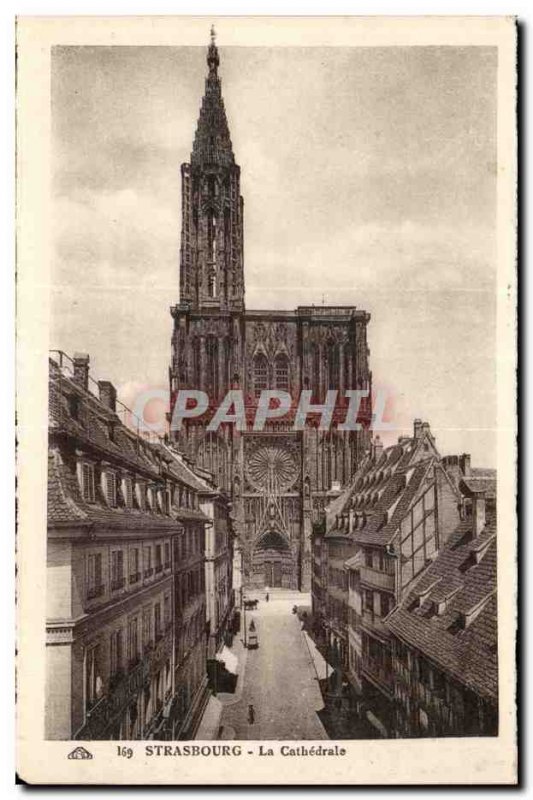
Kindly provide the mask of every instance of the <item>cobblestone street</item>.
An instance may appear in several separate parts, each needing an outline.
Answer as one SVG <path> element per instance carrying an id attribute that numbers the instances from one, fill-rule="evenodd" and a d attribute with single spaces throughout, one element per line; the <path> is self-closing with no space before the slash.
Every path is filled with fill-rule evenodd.
<path id="1" fill-rule="evenodd" d="M 267 603 L 264 598 L 264 593 L 258 594 L 259 602 L 257 610 L 246 613 L 247 627 L 253 618 L 258 634 L 259 646 L 257 650 L 244 650 L 238 642 L 234 649 L 239 658 L 243 674 L 239 679 L 237 697 L 230 695 L 218 695 L 224 706 L 220 722 L 222 738 L 257 740 L 294 739 L 328 739 L 317 713 L 323 705 L 313 662 L 297 616 L 291 613 L 295 604 L 300 606 L 309 604 L 309 596 L 285 591 L 276 594 L 273 590 Z M 252 725 L 248 719 L 248 708 L 251 703 L 254 707 L 255 719 Z"/>

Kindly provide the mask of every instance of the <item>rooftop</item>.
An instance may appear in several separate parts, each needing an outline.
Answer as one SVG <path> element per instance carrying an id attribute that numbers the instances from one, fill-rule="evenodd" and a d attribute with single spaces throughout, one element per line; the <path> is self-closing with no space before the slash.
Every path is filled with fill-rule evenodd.
<path id="1" fill-rule="evenodd" d="M 476 537 L 472 537 L 472 520 L 468 519 L 461 523 L 437 557 L 411 589 L 404 600 L 385 620 L 393 634 L 428 657 L 436 665 L 472 690 L 491 700 L 497 699 L 498 683 L 497 635 L 497 555 L 495 514 L 488 516 L 484 530 Z"/>

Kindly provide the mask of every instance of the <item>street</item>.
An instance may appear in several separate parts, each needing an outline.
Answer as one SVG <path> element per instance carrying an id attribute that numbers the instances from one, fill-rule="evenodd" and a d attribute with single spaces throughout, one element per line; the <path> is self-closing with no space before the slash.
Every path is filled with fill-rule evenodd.
<path id="1" fill-rule="evenodd" d="M 224 706 L 221 718 L 221 737 L 252 740 L 327 739 L 327 735 L 316 713 L 323 705 L 313 662 L 297 616 L 291 612 L 294 605 L 309 605 L 309 596 L 296 592 L 271 590 L 270 601 L 266 603 L 264 592 L 249 595 L 260 599 L 257 610 L 246 612 L 247 628 L 253 618 L 258 635 L 259 647 L 255 650 L 245 650 L 237 645 L 235 649 L 244 672 L 244 682 L 238 688 L 238 697 L 223 695 L 218 696 Z M 254 722 L 249 722 L 249 704 L 254 707 Z"/>

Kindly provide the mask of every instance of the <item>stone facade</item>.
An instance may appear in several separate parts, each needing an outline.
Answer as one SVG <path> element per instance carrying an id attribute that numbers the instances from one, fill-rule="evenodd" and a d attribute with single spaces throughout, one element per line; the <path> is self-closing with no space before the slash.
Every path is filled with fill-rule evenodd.
<path id="1" fill-rule="evenodd" d="M 351 307 L 307 306 L 291 311 L 248 310 L 245 306 L 244 273 L 243 199 L 240 195 L 240 167 L 235 163 L 218 75 L 219 55 L 213 41 L 207 53 L 208 74 L 190 162 L 182 166 L 182 214 L 180 284 L 180 302 L 171 309 L 174 322 L 170 371 L 171 414 L 179 389 L 200 389 L 208 394 L 210 407 L 204 416 L 186 421 L 180 433 L 175 433 L 181 447 L 198 466 L 210 471 L 231 500 L 242 556 L 244 585 L 310 589 L 311 558 L 310 541 L 312 522 L 321 515 L 333 482 L 349 483 L 369 444 L 370 398 L 362 403 L 359 418 L 363 430 L 351 431 L 338 430 L 346 412 L 341 398 L 330 430 L 321 432 L 312 422 L 302 431 L 292 430 L 291 415 L 272 423 L 260 434 L 251 428 L 258 396 L 263 388 L 288 391 L 296 404 L 302 390 L 311 390 L 313 403 L 324 402 L 327 389 L 336 390 L 340 399 L 349 389 L 371 390 L 367 336 L 368 312 Z M 205 430 L 215 407 L 231 388 L 243 391 L 248 427 L 240 432 L 229 424 L 214 432 Z"/>
<path id="2" fill-rule="evenodd" d="M 205 477 L 197 476 L 179 453 L 162 441 L 149 442 L 122 424 L 115 390 L 108 381 L 93 382 L 89 375 L 89 356 L 76 356 L 73 361 L 61 352 L 50 358 L 46 658 L 46 738 L 51 739 L 193 739 L 208 697 L 207 653 L 210 629 L 205 623 L 215 624 L 217 637 L 222 637 L 233 599 L 231 567 L 233 559 L 231 523 L 227 503 Z M 223 543 L 218 552 L 219 569 L 213 572 L 209 593 L 205 589 L 211 538 Z M 210 614 L 210 591 L 219 598 L 219 614 L 214 622 Z M 204 504 L 208 496 L 215 511 Z"/>

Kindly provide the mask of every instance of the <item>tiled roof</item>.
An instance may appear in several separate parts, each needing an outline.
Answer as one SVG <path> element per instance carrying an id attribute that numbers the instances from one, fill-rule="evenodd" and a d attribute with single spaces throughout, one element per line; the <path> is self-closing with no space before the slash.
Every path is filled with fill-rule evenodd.
<path id="1" fill-rule="evenodd" d="M 462 478 L 460 484 L 461 490 L 467 494 L 479 492 L 484 492 L 487 499 L 495 499 L 496 495 L 496 470 L 489 470 L 473 469 L 469 475 Z"/>
<path id="2" fill-rule="evenodd" d="M 76 476 L 64 462 L 58 451 L 50 451 L 49 456 L 48 481 L 48 523 L 50 527 L 69 525 L 75 526 L 84 525 L 104 525 L 109 528 L 137 529 L 152 530 L 176 530 L 180 528 L 180 522 L 188 520 L 206 521 L 206 517 L 201 511 L 190 509 L 180 509 L 172 515 L 166 515 L 149 511 L 144 511 L 134 508 L 114 508 L 106 506 L 98 488 L 97 493 L 97 503 L 88 503 L 83 500 Z"/>
<path id="3" fill-rule="evenodd" d="M 209 484 L 197 476 L 172 449 L 163 444 L 155 444 L 142 439 L 122 423 L 116 413 L 103 404 L 89 392 L 61 372 L 56 363 L 51 359 L 49 387 L 49 448 L 48 491 L 48 520 L 50 526 L 102 524 L 106 527 L 156 529 L 176 529 L 181 521 L 191 520 L 206 521 L 206 517 L 201 511 L 190 508 L 176 509 L 171 515 L 136 508 L 110 507 L 106 503 L 99 486 L 96 486 L 96 503 L 86 503 L 82 497 L 76 473 L 75 460 L 68 455 L 75 448 L 115 465 L 119 464 L 148 481 L 162 481 L 167 474 L 197 493 L 210 491 Z M 77 398 L 77 413 L 73 414 L 72 398 Z"/>
<path id="4" fill-rule="evenodd" d="M 93 395 L 79 386 L 76 382 L 61 372 L 54 361 L 50 359 L 49 402 L 49 428 L 51 437 L 62 435 L 70 437 L 75 440 L 81 449 L 85 447 L 96 451 L 103 457 L 117 459 L 132 470 L 142 472 L 144 476 L 151 475 L 155 480 L 162 475 L 162 469 L 168 468 L 176 479 L 196 491 L 206 491 L 206 484 L 187 467 L 171 449 L 162 444 L 147 441 L 123 424 L 116 413 L 104 405 Z M 78 419 L 73 417 L 68 399 L 68 395 L 80 398 Z"/>
<path id="5" fill-rule="evenodd" d="M 496 556 L 495 519 L 490 517 L 483 532 L 475 539 L 471 538 L 472 519 L 465 520 L 452 535 L 435 560 L 412 587 L 404 600 L 385 620 L 393 634 L 425 655 L 440 668 L 477 693 L 491 700 L 497 699 L 498 679 L 497 642 Z M 447 600 L 443 614 L 437 614 L 435 604 Z M 473 552 L 481 546 L 480 559 L 477 564 Z M 465 628 L 464 617 L 472 613 L 472 621 Z M 420 607 L 419 595 L 424 600 Z"/>
<path id="6" fill-rule="evenodd" d="M 348 537 L 359 544 L 384 546 L 392 540 L 401 521 L 414 501 L 428 473 L 439 460 L 433 445 L 425 449 L 426 440 L 406 439 L 401 442 L 385 449 L 375 461 L 369 454 L 363 461 L 350 487 L 328 508 L 326 538 Z M 350 535 L 347 531 L 346 518 L 351 513 L 358 516 L 364 524 L 356 526 Z"/>

